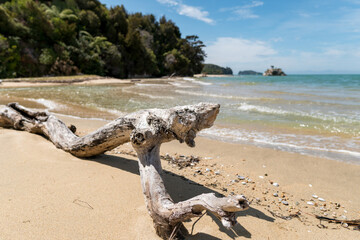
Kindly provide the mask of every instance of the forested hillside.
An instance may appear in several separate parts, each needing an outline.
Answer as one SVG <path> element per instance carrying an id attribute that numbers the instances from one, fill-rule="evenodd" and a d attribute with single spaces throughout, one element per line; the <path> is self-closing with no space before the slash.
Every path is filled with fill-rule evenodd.
<path id="1" fill-rule="evenodd" d="M 163 17 L 158 20 L 152 15 L 144 15 L 140 13 L 128 13 L 124 6 L 118 6 L 108 9 L 97 0 L 56 0 L 50 1 L 18 0 L 6 1 L 0 0 L 0 77 L 25 77 L 51 75 L 96 74 L 122 78 L 137 76 L 158 76 L 174 74 L 181 75 L 191 75 L 201 72 L 205 55 L 203 50 L 204 44 L 195 36 L 181 37 L 180 30 L 174 22 Z"/>
<path id="2" fill-rule="evenodd" d="M 202 72 L 202 73 L 207 74 L 221 74 L 232 75 L 233 73 L 232 69 L 228 67 L 225 68 L 214 64 L 204 64 L 204 66 Z"/>

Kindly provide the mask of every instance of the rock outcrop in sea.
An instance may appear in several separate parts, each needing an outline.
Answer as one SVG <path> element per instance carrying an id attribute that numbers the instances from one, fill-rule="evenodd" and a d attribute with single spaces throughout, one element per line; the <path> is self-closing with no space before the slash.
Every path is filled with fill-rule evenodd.
<path id="1" fill-rule="evenodd" d="M 262 73 L 251 70 L 245 70 L 244 71 L 240 71 L 239 70 L 238 75 L 262 75 Z"/>
<path id="2" fill-rule="evenodd" d="M 285 72 L 282 72 L 284 71 L 280 68 L 276 68 L 273 66 L 271 66 L 271 68 L 266 70 L 263 74 L 265 76 L 286 76 Z"/>

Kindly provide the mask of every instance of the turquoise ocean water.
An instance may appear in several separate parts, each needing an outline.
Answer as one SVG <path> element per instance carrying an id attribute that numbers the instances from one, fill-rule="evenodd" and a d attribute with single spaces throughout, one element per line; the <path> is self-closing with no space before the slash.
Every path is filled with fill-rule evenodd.
<path id="1" fill-rule="evenodd" d="M 177 81 L 153 81 L 131 85 L 91 86 L 74 85 L 66 86 L 7 89 L 0 89 L 1 103 L 5 103 L 8 99 L 25 99 L 47 107 L 51 111 L 85 117 L 105 118 L 109 119 L 115 116 L 145 108 L 167 108 L 177 105 L 194 104 L 200 102 L 212 102 L 221 104 L 221 111 L 214 127 L 203 131 L 200 135 L 225 141 L 248 144 L 304 154 L 324 157 L 342 161 L 352 162 L 360 164 L 360 75 L 291 75 L 284 77 L 239 76 L 193 79 L 195 78 L 183 78 Z M 84 107 L 89 111 L 79 111 Z"/>

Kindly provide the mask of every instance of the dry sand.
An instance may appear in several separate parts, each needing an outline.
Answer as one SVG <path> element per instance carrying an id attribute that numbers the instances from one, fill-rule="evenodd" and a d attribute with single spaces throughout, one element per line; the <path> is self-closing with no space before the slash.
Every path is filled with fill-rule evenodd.
<path id="1" fill-rule="evenodd" d="M 319 222 L 311 215 L 315 213 L 323 214 L 320 207 L 331 210 L 326 212 L 331 218 L 334 212 L 339 219 L 343 215 L 349 219 L 360 218 L 360 189 L 357 185 L 360 181 L 360 166 L 335 161 L 244 145 L 225 143 L 197 137 L 197 147 L 189 149 L 186 145 L 175 142 L 163 144 L 162 154 L 168 153 L 171 157 L 177 154 L 201 156 L 199 164 L 181 169 L 176 165 L 163 161 L 164 173 L 167 188 L 175 201 L 180 201 L 201 193 L 213 191 L 227 195 L 231 192 L 245 194 L 251 202 L 251 209 L 238 214 L 239 223 L 231 230 L 224 229 L 219 221 L 210 215 L 206 215 L 195 225 L 193 235 L 189 239 L 336 239 L 360 239 L 360 232 L 350 227 L 346 228 L 338 224 L 322 222 L 326 228 L 319 228 Z M 25 132 L 0 128 L 0 203 L 0 240 L 57 239 L 158 239 L 155 233 L 144 203 L 136 159 L 133 155 L 131 146 L 127 144 L 105 154 L 91 159 L 80 159 L 58 149 L 43 137 Z M 67 123 L 76 124 L 81 135 L 104 125 L 105 121 L 94 121 L 60 117 Z M 313 198 L 314 207 L 305 203 L 311 199 L 313 194 L 325 199 L 325 203 Z M 277 216 L 288 216 L 300 212 L 300 216 L 287 221 Z M 289 203 L 287 207 L 277 199 L 281 197 Z M 189 232 L 194 221 L 185 224 Z M 270 181 L 279 183 L 279 187 L 271 186 Z M 241 181 L 236 174 L 247 178 Z M 280 197 L 272 196 L 276 192 Z M 335 203 L 340 203 L 340 207 L 336 207 Z"/>

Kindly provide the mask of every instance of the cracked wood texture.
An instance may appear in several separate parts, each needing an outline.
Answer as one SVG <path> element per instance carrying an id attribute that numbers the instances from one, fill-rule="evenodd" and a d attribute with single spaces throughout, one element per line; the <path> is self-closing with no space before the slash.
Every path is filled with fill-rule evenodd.
<path id="1" fill-rule="evenodd" d="M 248 209 L 248 203 L 244 196 L 239 195 L 224 197 L 216 197 L 214 193 L 202 194 L 182 202 L 174 203 L 165 188 L 162 176 L 162 170 L 160 158 L 160 147 L 162 143 L 177 140 L 185 143 L 191 147 L 195 147 L 195 138 L 198 131 L 212 126 L 220 109 L 219 104 L 203 103 L 195 105 L 183 106 L 166 109 L 152 109 L 135 112 L 116 119 L 97 130 L 83 137 L 79 137 L 74 134 L 75 126 L 67 127 L 63 122 L 47 112 L 31 110 L 16 103 L 11 103 L 6 106 L 0 105 L 0 127 L 10 128 L 27 131 L 45 136 L 57 147 L 78 157 L 89 157 L 103 153 L 130 141 L 138 156 L 141 182 L 146 204 L 153 221 L 157 234 L 164 239 L 169 239 L 176 229 L 176 238 L 181 238 L 187 233 L 181 222 L 201 215 L 202 211 L 207 210 L 219 218 L 225 227 L 230 228 L 236 223 L 235 212 Z"/>

